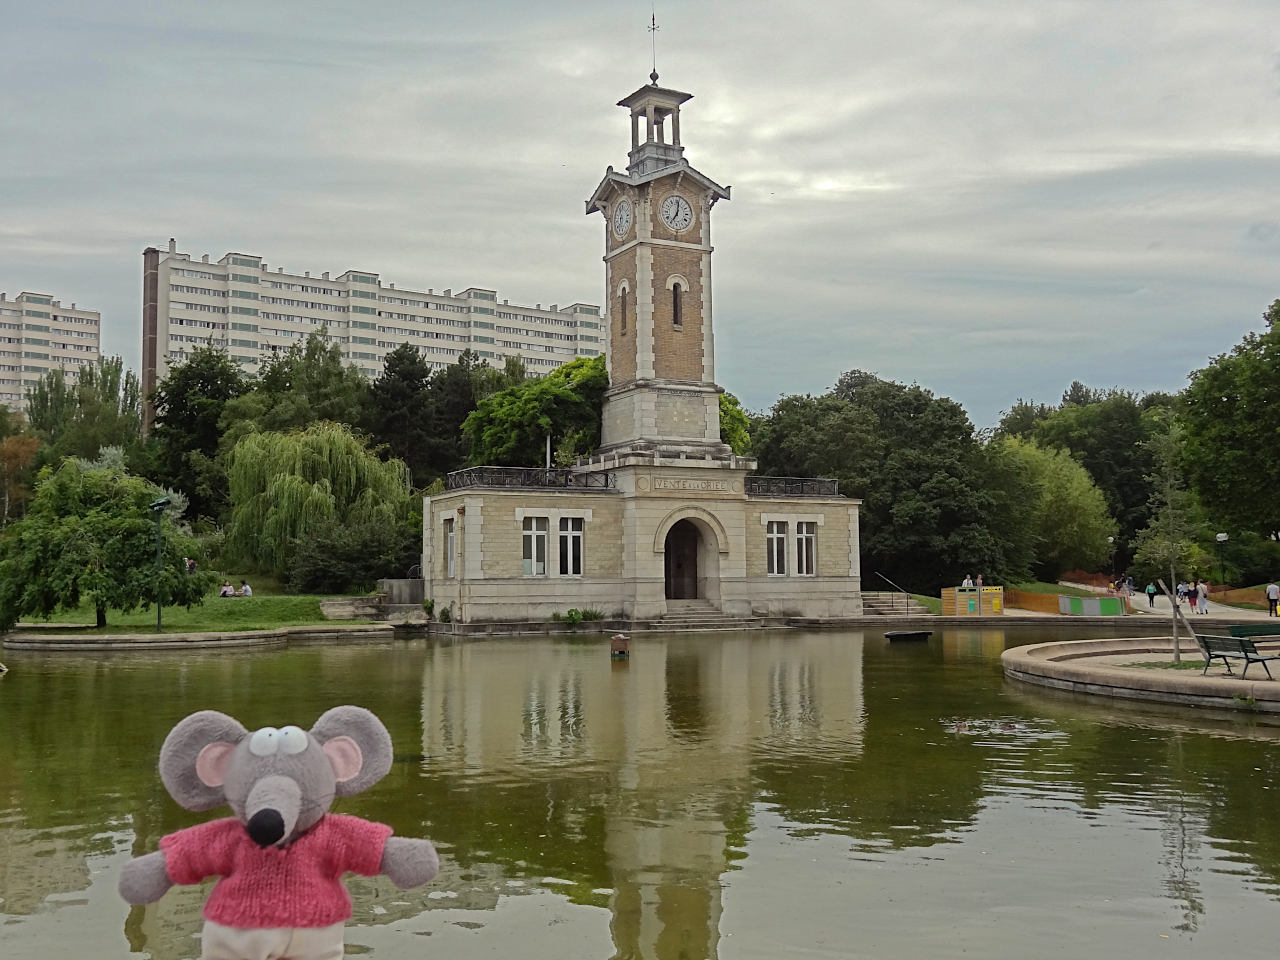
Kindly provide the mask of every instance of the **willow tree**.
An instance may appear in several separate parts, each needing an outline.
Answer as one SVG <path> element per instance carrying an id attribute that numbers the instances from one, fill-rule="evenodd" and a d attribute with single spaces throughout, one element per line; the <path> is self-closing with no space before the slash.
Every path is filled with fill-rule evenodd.
<path id="1" fill-rule="evenodd" d="M 323 530 L 362 527 L 400 528 L 408 521 L 414 507 L 407 466 L 399 460 L 382 461 L 347 425 L 324 421 L 290 433 L 267 432 L 249 434 L 238 441 L 226 460 L 232 511 L 226 537 L 226 552 L 262 571 L 283 577 L 288 574 L 299 543 Z"/>

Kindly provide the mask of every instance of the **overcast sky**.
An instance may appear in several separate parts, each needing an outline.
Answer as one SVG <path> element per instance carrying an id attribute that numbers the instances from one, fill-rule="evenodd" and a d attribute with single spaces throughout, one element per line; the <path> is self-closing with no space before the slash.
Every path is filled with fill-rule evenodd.
<path id="1" fill-rule="evenodd" d="M 734 192 L 713 214 L 718 380 L 756 410 L 788 393 L 823 393 L 842 371 L 859 367 L 957 399 L 981 428 L 1019 397 L 1055 402 L 1072 379 L 1145 391 L 1180 389 L 1188 372 L 1235 344 L 1280 293 L 1280 4 L 1274 0 L 700 0 L 658 2 L 657 60 L 662 84 L 695 94 L 682 111 L 682 137 L 690 163 Z M 626 167 L 628 114 L 613 104 L 646 81 L 650 68 L 649 5 L 618 0 L 423 2 L 80 2 L 0 0 L 0 292 L 39 291 L 103 312 L 104 349 L 139 364 L 141 249 L 175 238 L 188 253 L 252 252 L 291 271 L 369 269 L 406 288 L 486 286 L 519 303 L 602 302 L 603 220 L 582 210 L 607 165 Z"/>

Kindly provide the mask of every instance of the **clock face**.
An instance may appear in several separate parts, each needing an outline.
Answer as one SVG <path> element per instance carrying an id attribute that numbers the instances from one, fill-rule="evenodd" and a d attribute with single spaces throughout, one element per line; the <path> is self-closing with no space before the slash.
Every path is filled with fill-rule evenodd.
<path id="1" fill-rule="evenodd" d="M 663 222 L 671 229 L 677 231 L 683 230 L 691 224 L 693 213 L 690 204 L 680 195 L 671 195 L 664 200 L 660 209 L 660 215 Z"/>
<path id="2" fill-rule="evenodd" d="M 616 236 L 620 238 L 626 235 L 630 228 L 632 221 L 632 209 L 629 201 L 622 199 L 615 204 L 612 219 L 613 230 Z"/>

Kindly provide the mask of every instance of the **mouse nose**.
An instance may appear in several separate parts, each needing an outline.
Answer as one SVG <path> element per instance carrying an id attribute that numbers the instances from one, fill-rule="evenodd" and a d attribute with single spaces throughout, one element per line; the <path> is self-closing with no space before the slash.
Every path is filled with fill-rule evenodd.
<path id="1" fill-rule="evenodd" d="M 269 846 L 279 841 L 285 833 L 284 819 L 280 813 L 273 809 L 268 808 L 257 811 L 248 821 L 247 830 L 251 839 L 260 846 L 264 847 Z"/>

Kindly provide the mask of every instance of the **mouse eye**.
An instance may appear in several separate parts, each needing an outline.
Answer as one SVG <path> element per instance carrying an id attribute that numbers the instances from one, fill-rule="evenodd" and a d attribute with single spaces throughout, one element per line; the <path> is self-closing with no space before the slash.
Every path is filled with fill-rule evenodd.
<path id="1" fill-rule="evenodd" d="M 285 754 L 297 754 L 306 750 L 309 742 L 308 735 L 300 727 L 290 725 L 280 729 L 278 738 L 279 750 Z"/>
<path id="2" fill-rule="evenodd" d="M 253 732 L 249 744 L 250 752 L 254 755 L 260 757 L 270 756 L 278 750 L 280 742 L 280 731 L 273 727 L 265 727 Z"/>

